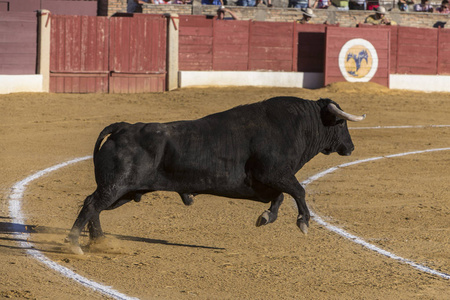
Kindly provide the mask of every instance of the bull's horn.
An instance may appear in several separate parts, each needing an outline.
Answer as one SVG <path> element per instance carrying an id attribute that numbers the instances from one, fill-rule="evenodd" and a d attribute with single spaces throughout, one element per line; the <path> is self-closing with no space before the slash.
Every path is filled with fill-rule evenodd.
<path id="1" fill-rule="evenodd" d="M 361 116 L 356 116 L 345 112 L 339 109 L 335 104 L 331 103 L 329 104 L 328 105 L 328 110 L 334 115 L 346 120 L 356 122 L 364 120 L 366 116 L 366 114 L 365 114 Z"/>

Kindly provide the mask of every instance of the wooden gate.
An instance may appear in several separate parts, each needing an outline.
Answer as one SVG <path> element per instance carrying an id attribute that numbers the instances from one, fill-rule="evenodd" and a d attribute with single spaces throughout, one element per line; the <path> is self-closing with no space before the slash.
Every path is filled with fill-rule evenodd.
<path id="1" fill-rule="evenodd" d="M 82 16 L 52 16 L 51 39 L 50 86 L 50 92 L 79 93 L 126 93 L 161 92 L 166 90 L 166 59 L 167 19 L 160 15 L 138 15 L 131 17 L 120 17 L 114 18 Z"/>
<path id="2" fill-rule="evenodd" d="M 157 16 L 138 14 L 131 18 L 110 18 L 110 24 L 111 28 L 110 35 L 110 92 L 115 93 L 128 93 L 157 92 L 165 90 L 166 82 L 166 19 L 161 15 Z"/>

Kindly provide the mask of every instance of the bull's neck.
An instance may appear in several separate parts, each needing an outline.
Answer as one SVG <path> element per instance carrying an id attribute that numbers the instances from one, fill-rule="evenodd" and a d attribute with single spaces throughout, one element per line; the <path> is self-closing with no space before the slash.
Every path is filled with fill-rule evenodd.
<path id="1" fill-rule="evenodd" d="M 322 123 L 320 113 L 321 107 L 315 102 L 311 102 L 315 104 L 307 111 L 311 114 L 300 119 L 299 127 L 302 132 L 298 133 L 304 136 L 305 148 L 300 158 L 298 169 L 302 167 L 313 158 L 324 150 L 329 142 L 329 131 Z"/>

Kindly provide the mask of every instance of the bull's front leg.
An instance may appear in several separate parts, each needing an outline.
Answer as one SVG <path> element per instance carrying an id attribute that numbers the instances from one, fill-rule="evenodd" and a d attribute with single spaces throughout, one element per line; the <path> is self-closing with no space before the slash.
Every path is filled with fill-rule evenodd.
<path id="1" fill-rule="evenodd" d="M 297 205 L 299 213 L 297 219 L 297 225 L 305 235 L 308 231 L 310 217 L 310 213 L 306 204 L 305 199 L 305 191 L 294 175 L 281 178 L 276 178 L 265 183 L 272 188 L 281 192 L 285 192 L 293 197 Z M 264 214 L 260 217 L 263 218 Z M 270 219 L 270 213 L 269 215 L 269 221 Z"/>
<path id="2" fill-rule="evenodd" d="M 302 232 L 302 233 L 307 234 L 308 232 L 309 223 L 310 219 L 310 213 L 305 200 L 305 194 L 306 194 L 304 189 L 298 181 L 296 180 L 297 184 L 295 189 L 295 193 L 291 194 L 295 201 L 297 205 L 298 211 L 299 213 L 297 219 L 297 225 Z"/>
<path id="3" fill-rule="evenodd" d="M 271 223 L 272 223 L 277 219 L 279 207 L 280 207 L 283 201 L 284 197 L 282 193 L 281 193 L 275 199 L 271 201 L 271 207 L 262 214 L 257 220 L 256 225 L 257 227 Z"/>
<path id="4" fill-rule="evenodd" d="M 183 193 L 179 193 L 179 194 L 182 199 L 183 203 L 187 206 L 193 205 L 192 204 L 194 199 L 194 195 L 192 194 Z"/>

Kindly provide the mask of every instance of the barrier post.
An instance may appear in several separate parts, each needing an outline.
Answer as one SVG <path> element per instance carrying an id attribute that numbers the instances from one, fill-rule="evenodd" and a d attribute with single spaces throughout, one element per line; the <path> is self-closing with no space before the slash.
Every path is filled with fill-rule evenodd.
<path id="1" fill-rule="evenodd" d="M 51 22 L 50 18 L 51 16 L 50 11 L 46 10 L 40 10 L 38 13 L 38 23 L 39 21 L 38 29 L 38 52 L 37 73 L 42 75 L 42 92 L 49 92 L 50 80 L 50 44 Z"/>
<path id="2" fill-rule="evenodd" d="M 179 41 L 179 18 L 178 14 L 168 14 L 167 17 L 168 17 L 167 44 L 167 88 L 169 91 L 178 88 L 178 75 L 179 67 L 178 63 Z"/>

